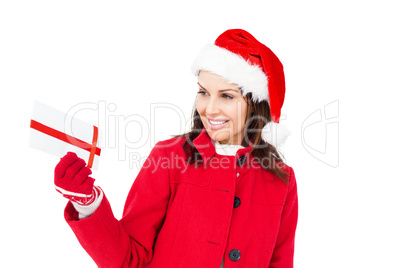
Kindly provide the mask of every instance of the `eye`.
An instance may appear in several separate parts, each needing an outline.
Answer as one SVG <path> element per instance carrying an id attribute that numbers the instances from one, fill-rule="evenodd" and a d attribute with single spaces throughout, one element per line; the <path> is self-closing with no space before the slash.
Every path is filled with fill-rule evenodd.
<path id="1" fill-rule="evenodd" d="M 226 99 L 233 99 L 233 96 L 226 94 L 222 94 L 222 97 Z M 200 90 L 196 93 L 198 94 L 205 95 L 207 94 L 207 92 Z"/>
<path id="2" fill-rule="evenodd" d="M 232 96 L 227 94 L 223 94 L 223 96 L 227 99 L 233 99 L 233 97 Z"/>

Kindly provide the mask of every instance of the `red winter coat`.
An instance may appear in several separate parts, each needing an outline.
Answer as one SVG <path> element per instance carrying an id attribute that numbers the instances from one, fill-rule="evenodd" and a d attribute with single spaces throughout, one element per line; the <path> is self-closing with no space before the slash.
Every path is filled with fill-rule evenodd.
<path id="1" fill-rule="evenodd" d="M 265 268 L 293 268 L 294 243 L 298 212 L 297 188 L 293 168 L 286 166 L 291 175 L 289 186 L 251 160 L 255 158 L 248 153 L 253 145 L 238 150 L 235 157 L 216 154 L 214 145 L 204 128 L 201 134 L 194 140 L 194 144 L 205 162 L 196 168 L 193 164 L 188 166 L 183 148 L 184 138 L 174 138 L 158 142 L 152 150 L 134 182 L 127 198 L 122 219 L 116 220 L 105 195 L 100 206 L 92 216 L 77 221 L 76 212 L 70 202 L 65 209 L 65 218 L 83 247 L 93 259 L 99 267 L 187 268 L 191 267 L 210 268 L 218 268 L 224 255 L 224 267 Z"/>

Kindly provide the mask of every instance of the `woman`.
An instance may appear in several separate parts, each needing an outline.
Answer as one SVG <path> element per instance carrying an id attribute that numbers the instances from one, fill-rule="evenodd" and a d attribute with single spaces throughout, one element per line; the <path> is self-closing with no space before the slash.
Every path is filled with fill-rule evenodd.
<path id="1" fill-rule="evenodd" d="M 216 39 L 215 43 L 204 48 L 193 64 L 193 73 L 198 76 L 198 92 L 193 117 L 193 125 L 190 132 L 157 143 L 150 153 L 133 184 L 127 198 L 122 219 L 116 220 L 103 190 L 94 184 L 94 179 L 90 177 L 91 171 L 74 153 L 69 153 L 61 159 L 55 170 L 55 188 L 70 200 L 65 210 L 65 218 L 81 244 L 99 267 L 219 267 L 260 267 L 283 268 L 293 267 L 294 244 L 298 213 L 297 188 L 293 169 L 284 163 L 274 145 L 287 135 L 276 132 L 277 136 L 269 135 L 279 127 L 280 111 L 284 100 L 285 86 L 282 64 L 272 51 L 243 29 L 227 30 Z"/>

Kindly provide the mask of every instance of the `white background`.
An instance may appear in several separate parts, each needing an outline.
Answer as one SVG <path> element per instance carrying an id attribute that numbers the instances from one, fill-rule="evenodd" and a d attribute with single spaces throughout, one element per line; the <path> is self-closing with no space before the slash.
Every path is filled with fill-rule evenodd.
<path id="1" fill-rule="evenodd" d="M 79 104 L 86 103 L 104 104 L 111 109 L 101 113 L 88 109 L 76 114 L 79 118 L 94 124 L 103 122 L 110 133 L 106 135 L 99 170 L 93 172 L 96 183 L 105 190 L 116 216 L 120 218 L 127 193 L 139 170 L 138 163 L 129 160 L 128 155 L 146 157 L 156 142 L 184 132 L 189 127 L 172 107 L 160 109 L 151 120 L 151 103 L 167 103 L 180 110 L 189 122 L 195 94 L 195 80 L 190 71 L 190 65 L 202 46 L 212 41 L 227 28 L 243 28 L 272 49 L 284 64 L 287 87 L 287 93 L 282 112 L 292 133 L 282 150 L 288 164 L 294 168 L 298 184 L 299 198 L 299 219 L 296 237 L 295 267 L 401 267 L 402 238 L 400 154 L 401 148 L 400 109 L 402 62 L 401 17 L 398 1 L 277 1 L 205 1 L 1 1 L 0 8 L 1 167 L 0 192 L 1 219 L 0 238 L 1 248 L 0 267 L 97 267 L 81 247 L 62 216 L 67 201 L 53 189 L 53 170 L 59 159 L 28 147 L 30 118 L 33 101 L 38 100 L 65 112 Z M 332 118 L 326 120 L 324 112 L 321 121 L 307 128 L 305 123 L 324 110 L 325 105 Z M 141 117 L 155 127 L 152 133 L 133 119 Z M 145 143 L 132 149 L 137 141 Z"/>

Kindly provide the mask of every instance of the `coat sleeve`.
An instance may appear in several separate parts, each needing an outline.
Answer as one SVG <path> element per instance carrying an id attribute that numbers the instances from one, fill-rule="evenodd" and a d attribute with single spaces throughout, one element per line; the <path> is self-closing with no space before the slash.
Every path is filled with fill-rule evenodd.
<path id="1" fill-rule="evenodd" d="M 154 242 L 163 223 L 170 195 L 169 180 L 169 174 L 167 166 L 159 166 L 166 155 L 165 147 L 163 148 L 157 143 L 146 160 L 136 178 L 130 190 L 124 208 L 122 220 L 117 220 L 114 216 L 110 204 L 105 194 L 100 205 L 96 211 L 89 217 L 84 219 L 78 220 L 76 211 L 69 201 L 65 211 L 65 219 L 75 234 L 79 242 L 99 267 L 141 267 L 147 263 L 152 259 Z"/>
<path id="2" fill-rule="evenodd" d="M 295 237 L 295 233 L 297 224 L 298 216 L 298 201 L 297 186 L 295 177 L 293 169 L 289 166 L 290 172 L 290 176 L 288 188 L 288 192 L 287 196 L 282 213 L 281 221 L 278 234 L 277 239 L 271 260 L 269 268 L 293 268 L 294 251 Z"/>

